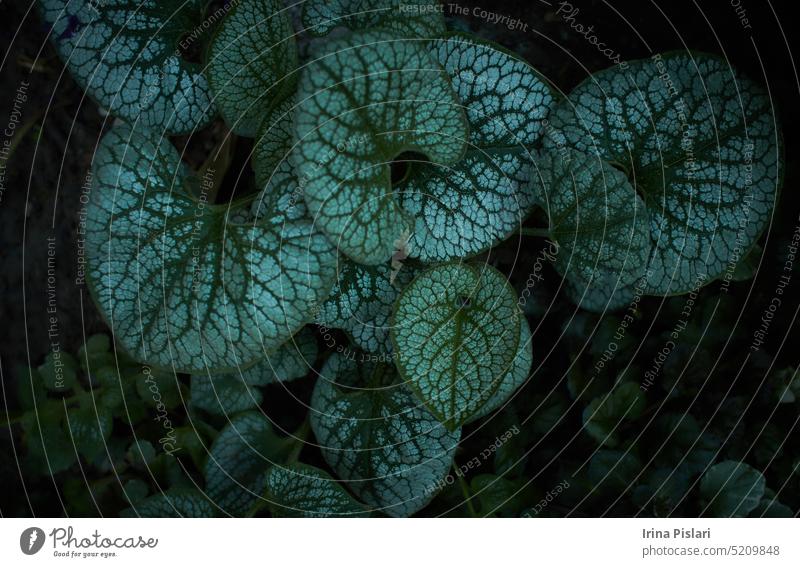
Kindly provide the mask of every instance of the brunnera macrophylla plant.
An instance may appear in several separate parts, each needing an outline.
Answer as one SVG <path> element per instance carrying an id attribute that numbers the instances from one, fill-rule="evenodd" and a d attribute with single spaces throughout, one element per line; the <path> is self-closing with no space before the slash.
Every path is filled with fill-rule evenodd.
<path id="1" fill-rule="evenodd" d="M 464 426 L 500 411 L 531 376 L 534 358 L 531 324 L 505 274 L 491 265 L 491 251 L 511 239 L 546 236 L 558 251 L 553 262 L 575 304 L 601 312 L 625 306 L 636 295 L 685 295 L 714 280 L 730 277 L 764 231 L 781 182 L 781 142 L 766 92 L 713 55 L 672 52 L 595 73 L 566 95 L 517 55 L 475 36 L 448 31 L 441 13 L 424 3 L 323 1 L 303 2 L 302 30 L 295 30 L 289 9 L 276 0 L 232 2 L 215 11 L 199 2 L 116 1 L 99 3 L 40 0 L 42 12 L 60 55 L 86 93 L 115 117 L 93 157 L 94 187 L 86 215 L 90 291 L 122 352 L 166 374 L 190 374 L 189 406 L 224 420 L 201 462 L 203 491 L 183 486 L 139 501 L 132 514 L 249 515 L 268 508 L 275 515 L 412 515 L 428 505 L 452 467 Z M 214 169 L 192 170 L 172 139 L 176 134 L 196 134 L 216 119 L 226 124 L 225 140 L 250 139 L 251 188 L 227 202 L 217 202 Z M 296 433 L 280 431 L 259 411 L 268 385 L 311 375 L 316 379 L 303 435 L 313 435 L 330 472 L 301 462 Z M 595 407 L 610 412 L 632 394 L 624 389 Z M 586 428 L 601 440 L 605 423 L 589 417 Z M 313 36 L 309 49 L 298 50 L 298 37 Z"/>

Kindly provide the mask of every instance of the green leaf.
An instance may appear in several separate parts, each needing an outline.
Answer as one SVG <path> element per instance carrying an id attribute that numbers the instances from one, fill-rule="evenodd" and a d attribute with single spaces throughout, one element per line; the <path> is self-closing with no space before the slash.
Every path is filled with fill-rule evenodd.
<path id="1" fill-rule="evenodd" d="M 608 69 L 595 74 L 574 89 L 568 98 L 554 110 L 545 144 L 569 152 L 564 146 L 593 154 L 624 169 L 646 202 L 652 245 L 647 293 L 657 295 L 686 293 L 726 272 L 737 251 L 750 248 L 767 224 L 781 179 L 782 148 L 776 131 L 770 98 L 761 87 L 738 73 L 719 57 L 696 53 L 670 53 Z"/>
<path id="2" fill-rule="evenodd" d="M 286 467 L 275 466 L 268 472 L 266 497 L 270 502 L 270 508 L 274 517 L 352 517 L 369 516 L 363 506 L 345 491 L 340 482 L 335 480 L 324 471 L 308 465 L 297 463 Z"/>
<path id="3" fill-rule="evenodd" d="M 273 432 L 268 419 L 259 413 L 253 411 L 240 414 L 232 418 L 213 443 L 204 472 L 206 483 L 206 493 L 209 499 L 227 515 L 240 516 L 244 514 L 261 499 L 266 483 L 268 469 L 285 455 L 285 446 Z"/>
<path id="4" fill-rule="evenodd" d="M 461 425 L 492 397 L 507 374 L 513 367 L 519 344 L 520 315 L 514 291 L 502 274 L 490 266 L 476 266 L 465 264 L 450 264 L 433 268 L 419 275 L 402 293 L 397 303 L 392 331 L 398 368 L 410 385 L 435 415 L 452 430 Z"/>
<path id="5" fill-rule="evenodd" d="M 311 425 L 324 457 L 339 477 L 347 481 L 353 493 L 369 506 L 392 516 L 410 516 L 426 506 L 437 492 L 437 484 L 449 471 L 460 436 L 460 428 L 449 433 L 397 378 L 395 367 L 381 363 L 360 363 L 335 353 L 328 359 L 314 390 L 311 403 Z"/>
<path id="6" fill-rule="evenodd" d="M 193 488 L 177 487 L 179 488 L 171 488 L 165 492 L 151 496 L 120 512 L 120 517 L 165 518 L 175 518 L 179 517 L 194 518 L 209 518 L 215 516 L 215 507 L 202 493 Z"/>
<path id="7" fill-rule="evenodd" d="M 92 461 L 106 451 L 106 443 L 111 435 L 112 427 L 112 416 L 111 411 L 101 406 L 93 407 L 89 402 L 86 406 L 68 411 L 64 423 L 67 432 L 78 451 L 88 461 Z"/>
<path id="8" fill-rule="evenodd" d="M 306 0 L 303 5 L 302 19 L 304 28 L 314 35 L 321 36 L 326 34 L 336 27 L 343 26 L 353 30 L 363 30 L 381 28 L 392 30 L 404 37 L 430 37 L 445 31 L 445 24 L 441 5 L 435 0 Z"/>
<path id="9" fill-rule="evenodd" d="M 295 36 L 289 16 L 289 10 L 281 0 L 256 0 L 249 2 L 236 2 L 218 28 L 211 44 L 207 72 L 208 80 L 223 118 L 236 134 L 251 137 L 255 135 L 266 106 L 274 106 L 282 100 L 294 94 L 297 79 L 296 70 L 298 58 Z"/>
<path id="10" fill-rule="evenodd" d="M 335 279 L 336 249 L 305 219 L 293 212 L 281 210 L 256 222 L 240 219 L 236 205 L 216 205 L 206 202 L 204 192 L 195 198 L 187 188 L 194 180 L 170 142 L 155 135 L 120 124 L 106 134 L 95 157 L 94 171 L 97 181 L 87 213 L 87 255 L 89 263 L 89 281 L 95 300 L 114 331 L 116 339 L 137 358 L 156 366 L 173 368 L 180 372 L 223 371 L 252 363 L 277 348 L 312 317 L 314 306 L 325 298 Z"/>
<path id="11" fill-rule="evenodd" d="M 343 329 L 350 335 L 358 347 L 369 353 L 378 354 L 388 354 L 392 352 L 390 333 L 391 315 L 395 302 L 401 291 L 419 271 L 412 266 L 401 262 L 392 267 L 387 265 L 366 266 L 344 259 L 340 262 L 338 280 L 329 297 L 320 307 L 316 320 L 320 326 Z"/>
<path id="12" fill-rule="evenodd" d="M 40 406 L 37 413 L 30 413 L 25 415 L 22 422 L 24 434 L 24 443 L 28 453 L 28 459 L 37 474 L 49 476 L 67 470 L 78 458 L 72 441 L 62 427 L 64 411 L 60 403 L 45 406 Z"/>
<path id="13" fill-rule="evenodd" d="M 43 19 L 52 29 L 50 36 L 60 56 L 81 88 L 112 113 L 128 121 L 171 134 L 187 133 L 205 126 L 215 114 L 208 84 L 202 72 L 202 64 L 188 61 L 180 52 L 181 41 L 193 43 L 202 39 L 204 2 L 200 0 L 121 0 L 113 2 L 98 2 L 94 0 L 39 0 Z"/>
<path id="14" fill-rule="evenodd" d="M 589 479 L 598 490 L 616 496 L 632 488 L 642 470 L 642 464 L 636 456 L 629 451 L 606 450 L 602 449 L 595 452 L 592 457 L 588 469 Z"/>
<path id="15" fill-rule="evenodd" d="M 766 486 L 763 474 L 745 463 L 734 461 L 725 461 L 712 466 L 703 476 L 700 483 L 700 492 L 702 503 L 706 508 L 708 513 L 714 517 L 745 517 L 756 508 L 764 495 Z"/>
<path id="16" fill-rule="evenodd" d="M 490 414 L 502 406 L 521 385 L 528 379 L 533 359 L 531 330 L 525 317 L 520 317 L 520 334 L 518 350 L 511 367 L 492 396 L 467 422 L 471 422 Z"/>
<path id="17" fill-rule="evenodd" d="M 449 75 L 454 89 L 466 111 L 470 132 L 465 156 L 453 166 L 436 163 L 412 163 L 405 183 L 401 184 L 400 204 L 415 220 L 413 235 L 409 242 L 409 255 L 426 262 L 439 262 L 472 256 L 497 244 L 518 230 L 534 204 L 529 186 L 532 158 L 529 148 L 538 141 L 542 133 L 544 120 L 554 103 L 554 96 L 548 83 L 523 60 L 495 45 L 463 34 L 454 34 L 432 42 L 431 49 L 434 57 Z"/>
<path id="18" fill-rule="evenodd" d="M 470 483 L 470 490 L 475 496 L 480 514 L 485 517 L 491 516 L 510 517 L 515 517 L 525 508 L 526 504 L 525 490 L 527 481 L 523 479 L 509 479 L 493 474 L 481 474 L 474 477 Z"/>
<path id="19" fill-rule="evenodd" d="M 594 156 L 573 151 L 567 159 L 556 153 L 545 153 L 537 163 L 541 184 L 538 180 L 533 185 L 538 189 L 536 199 L 546 211 L 549 218 L 549 237 L 558 244 L 559 253 L 554 263 L 556 270 L 572 282 L 581 294 L 591 283 L 593 296 L 609 288 L 612 297 L 618 289 L 630 286 L 644 275 L 651 248 L 648 221 L 644 203 L 638 196 L 623 173 Z"/>
<path id="20" fill-rule="evenodd" d="M 750 512 L 749 517 L 758 518 L 793 518 L 795 515 L 792 509 L 773 498 L 764 497 L 754 509 Z"/>
<path id="21" fill-rule="evenodd" d="M 43 381 L 45 388 L 50 391 L 62 393 L 71 391 L 77 383 L 77 371 L 78 365 L 73 356 L 66 352 L 58 350 L 56 351 L 47 353 L 44 363 L 38 367 L 38 375 Z"/>
<path id="22" fill-rule="evenodd" d="M 234 373 L 217 375 L 212 374 L 192 375 L 191 380 L 191 405 L 217 415 L 229 415 L 259 406 L 263 400 L 263 394 L 254 386 L 263 386 L 273 383 L 290 381 L 306 376 L 313 367 L 318 353 L 318 349 L 315 335 L 307 326 L 280 347 L 275 353 L 247 368 Z"/>
<path id="23" fill-rule="evenodd" d="M 645 397 L 638 384 L 631 382 L 624 382 L 616 385 L 612 391 L 605 395 L 594 399 L 585 409 L 583 413 L 583 420 L 585 429 L 588 434 L 600 443 L 612 448 L 617 446 L 620 442 L 619 429 L 623 422 L 637 419 L 641 414 L 645 405 Z"/>
<path id="24" fill-rule="evenodd" d="M 467 126 L 465 116 L 447 75 L 418 41 L 402 41 L 397 36 L 381 32 L 353 33 L 328 44 L 325 52 L 316 54 L 304 69 L 300 82 L 296 115 L 297 145 L 292 157 L 304 188 L 305 200 L 318 225 L 344 253 L 357 262 L 373 265 L 388 261 L 402 236 L 411 232 L 411 224 L 392 189 L 391 162 L 403 153 L 414 151 L 443 166 L 455 164 L 464 154 Z"/>

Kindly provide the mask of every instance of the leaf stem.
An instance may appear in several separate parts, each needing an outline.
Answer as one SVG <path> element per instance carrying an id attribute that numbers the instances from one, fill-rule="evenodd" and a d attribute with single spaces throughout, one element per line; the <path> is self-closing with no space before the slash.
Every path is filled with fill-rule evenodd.
<path id="1" fill-rule="evenodd" d="M 305 445 L 305 441 L 311 431 L 309 418 L 307 416 L 303 423 L 297 431 L 293 435 L 292 443 L 293 447 L 287 458 L 287 466 L 297 462 L 300 454 Z"/>

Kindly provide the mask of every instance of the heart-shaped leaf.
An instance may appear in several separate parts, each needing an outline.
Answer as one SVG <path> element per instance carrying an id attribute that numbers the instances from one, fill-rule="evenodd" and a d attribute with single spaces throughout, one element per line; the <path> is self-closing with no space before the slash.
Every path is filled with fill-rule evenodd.
<path id="1" fill-rule="evenodd" d="M 412 163 L 405 183 L 401 184 L 400 204 L 415 220 L 413 235 L 409 242 L 410 255 L 426 262 L 439 262 L 472 256 L 497 244 L 518 229 L 533 205 L 529 182 L 532 158 L 528 148 L 540 139 L 544 120 L 554 103 L 554 96 L 548 83 L 524 61 L 496 45 L 462 34 L 453 34 L 431 43 L 432 54 L 451 78 L 453 87 L 465 109 L 470 131 L 466 155 L 456 164 Z"/>
<path id="2" fill-rule="evenodd" d="M 375 354 L 390 354 L 392 350 L 390 335 L 390 319 L 395 302 L 401 291 L 413 278 L 417 271 L 414 267 L 399 262 L 394 268 L 387 265 L 373 266 L 365 266 L 345 259 L 340 264 L 339 278 L 329 298 L 320 307 L 316 322 L 323 326 L 345 330 L 359 347 L 367 352 Z"/>
<path id="3" fill-rule="evenodd" d="M 215 113 L 207 81 L 202 72 L 202 65 L 188 60 L 181 50 L 199 48 L 204 30 L 203 9 L 205 2 L 198 0 L 122 0 L 111 2 L 98 2 L 94 0 L 40 0 L 42 15 L 45 22 L 52 26 L 50 36 L 59 54 L 80 86 L 112 113 L 133 123 L 174 134 L 190 132 L 207 124 Z"/>
<path id="4" fill-rule="evenodd" d="M 191 376 L 190 402 L 193 406 L 214 414 L 229 416 L 239 412 L 259 406 L 263 399 L 262 392 L 255 387 L 277 382 L 290 381 L 307 375 L 316 360 L 318 347 L 315 336 L 310 328 L 306 327 L 284 344 L 273 354 L 251 366 L 236 373 L 216 375 L 205 374 Z"/>
<path id="5" fill-rule="evenodd" d="M 204 179 L 197 196 L 191 190 L 193 178 L 168 140 L 121 124 L 105 134 L 95 158 L 94 171 L 96 182 L 88 209 L 86 248 L 89 265 L 89 282 L 96 301 L 120 343 L 141 361 L 190 373 L 231 370 L 251 363 L 276 349 L 313 316 L 314 306 L 325 298 L 335 279 L 336 252 L 330 243 L 298 211 L 276 210 L 270 217 L 248 220 L 241 207 L 207 203 Z"/>
<path id="6" fill-rule="evenodd" d="M 631 285 L 644 274 L 651 249 L 649 226 L 645 206 L 623 173 L 595 156 L 572 151 L 567 159 L 562 154 L 550 153 L 543 155 L 537 163 L 540 176 L 533 184 L 537 191 L 536 201 L 545 209 L 549 218 L 549 238 L 557 243 L 559 252 L 555 260 L 556 269 L 579 288 L 586 288 L 590 282 L 594 284 L 593 291 L 598 292 L 598 285 L 602 282 L 604 288 L 623 288 Z"/>
<path id="7" fill-rule="evenodd" d="M 285 444 L 274 434 L 267 418 L 254 411 L 240 414 L 232 418 L 213 443 L 204 472 L 207 496 L 226 514 L 240 516 L 246 513 L 251 507 L 261 500 L 267 481 L 267 474 L 270 467 L 285 456 Z"/>
<path id="8" fill-rule="evenodd" d="M 220 25 L 211 44 L 208 66 L 206 70 L 210 86 L 215 96 L 215 101 L 224 119 L 237 135 L 253 137 L 264 114 L 264 107 L 273 107 L 281 101 L 294 94 L 297 81 L 296 69 L 298 57 L 295 38 L 288 11 L 281 0 L 257 0 L 250 2 L 237 2 Z"/>
<path id="9" fill-rule="evenodd" d="M 514 291 L 503 275 L 492 267 L 457 264 L 449 264 L 433 268 L 420 274 L 402 293 L 397 303 L 392 331 L 398 368 L 414 390 L 439 419 L 452 429 L 463 423 L 493 396 L 503 379 L 513 366 L 519 345 L 521 316 Z"/>
<path id="10" fill-rule="evenodd" d="M 341 484 L 324 471 L 308 465 L 298 463 L 287 467 L 274 466 L 267 475 L 267 486 L 266 497 L 269 501 L 273 517 L 360 517 L 369 515 L 361 504 L 348 494 Z"/>
<path id="11" fill-rule="evenodd" d="M 761 87 L 738 73 L 719 57 L 694 53 L 670 53 L 601 71 L 582 83 L 554 110 L 546 139 L 547 145 L 565 151 L 565 146 L 596 155 L 619 166 L 644 197 L 648 210 L 652 243 L 647 292 L 654 295 L 683 294 L 723 274 L 734 259 L 734 251 L 749 248 L 767 225 L 781 179 L 782 149 L 769 97 Z"/>
<path id="12" fill-rule="evenodd" d="M 411 231 L 410 221 L 400 207 L 392 189 L 391 162 L 401 154 L 412 151 L 422 154 L 435 164 L 452 165 L 462 157 L 467 136 L 466 118 L 447 75 L 419 41 L 405 40 L 384 32 L 355 33 L 332 42 L 305 67 L 300 82 L 296 115 L 297 145 L 292 157 L 305 193 L 306 203 L 320 227 L 342 251 L 357 262 L 374 265 L 387 261 L 393 255 L 395 242 Z"/>
<path id="13" fill-rule="evenodd" d="M 533 359 L 531 330 L 525 317 L 520 317 L 520 334 L 518 350 L 511 367 L 492 396 L 473 416 L 468 419 L 468 423 L 489 415 L 503 405 L 517 389 L 528 379 Z"/>
<path id="14" fill-rule="evenodd" d="M 460 436 L 460 428 L 450 432 L 430 413 L 398 379 L 394 366 L 381 363 L 360 364 L 350 358 L 335 353 L 327 361 L 316 384 L 312 397 L 311 424 L 324 457 L 339 477 L 347 481 L 353 492 L 368 506 L 393 516 L 409 516 L 426 506 L 436 493 L 437 483 L 448 473 Z"/>
<path id="15" fill-rule="evenodd" d="M 704 474 L 700 483 L 700 495 L 711 516 L 718 517 L 745 517 L 759 504 L 765 492 L 765 479 L 762 473 L 745 463 L 734 461 L 724 461 L 713 466 Z"/>
<path id="16" fill-rule="evenodd" d="M 445 24 L 441 5 L 435 0 L 304 0 L 302 19 L 305 28 L 314 35 L 321 36 L 340 26 L 346 27 L 352 30 L 363 30 L 379 28 L 391 30 L 405 37 L 429 37 L 445 31 Z"/>

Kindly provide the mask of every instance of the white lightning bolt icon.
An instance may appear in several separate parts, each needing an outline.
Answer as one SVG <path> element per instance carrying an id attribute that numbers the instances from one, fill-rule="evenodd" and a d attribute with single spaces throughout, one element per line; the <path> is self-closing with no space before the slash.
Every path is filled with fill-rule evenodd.
<path id="1" fill-rule="evenodd" d="M 32 548 L 34 544 L 38 539 L 38 530 L 33 530 L 30 535 L 28 551 L 30 551 Z"/>

